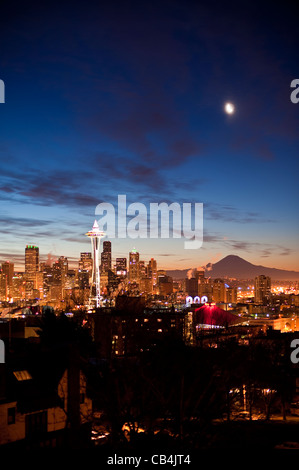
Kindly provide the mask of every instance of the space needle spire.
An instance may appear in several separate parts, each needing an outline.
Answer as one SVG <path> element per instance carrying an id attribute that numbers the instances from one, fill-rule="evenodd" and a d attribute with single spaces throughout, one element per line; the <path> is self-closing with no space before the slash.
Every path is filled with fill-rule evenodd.
<path id="1" fill-rule="evenodd" d="M 101 238 L 105 237 L 105 233 L 99 230 L 99 225 L 95 219 L 92 229 L 85 234 L 90 238 L 92 247 L 93 264 L 92 275 L 92 280 L 90 288 L 90 293 L 89 302 L 91 306 L 95 306 L 97 308 L 101 306 L 101 300 L 100 279 L 99 260 L 100 244 Z"/>

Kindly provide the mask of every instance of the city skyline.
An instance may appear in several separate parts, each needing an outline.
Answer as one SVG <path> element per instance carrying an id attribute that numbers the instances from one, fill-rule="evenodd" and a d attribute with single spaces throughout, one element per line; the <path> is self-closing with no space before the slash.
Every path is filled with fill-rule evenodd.
<path id="1" fill-rule="evenodd" d="M 176 275 L 175 278 L 194 278 L 198 273 L 202 272 L 209 278 L 227 278 L 239 280 L 252 279 L 264 272 L 271 273 L 275 280 L 295 282 L 298 271 L 279 269 L 261 265 L 255 265 L 242 258 L 237 255 L 227 255 L 218 262 L 205 265 L 191 266 L 184 269 L 175 268 L 171 269 L 166 268 L 163 264 L 159 264 L 158 271 Z M 38 254 L 38 262 L 37 271 L 42 271 L 45 266 L 52 267 L 65 260 L 70 271 L 81 271 L 92 270 L 93 262 L 93 254 L 89 246 L 89 251 L 81 251 L 75 259 L 70 259 L 62 254 L 56 256 L 41 253 L 38 246 L 30 245 L 26 245 L 22 259 L 20 258 L 16 265 L 13 260 L 0 261 L 0 273 L 4 272 L 11 277 L 13 273 L 18 274 L 26 274 L 26 261 L 28 251 L 37 250 Z M 106 241 L 104 245 L 98 250 L 98 258 L 99 272 L 113 271 L 117 275 L 121 276 L 126 272 L 129 277 L 129 273 L 132 259 L 137 256 L 138 270 L 147 263 L 148 268 L 153 260 L 157 265 L 157 260 L 149 253 L 145 255 L 134 247 L 127 253 L 122 253 L 122 257 L 113 253 L 113 243 Z"/>
<path id="2" fill-rule="evenodd" d="M 273 5 L 265 1 L 256 5 L 251 2 L 210 3 L 154 2 L 147 6 L 132 2 L 128 5 L 115 1 L 98 7 L 92 2 L 72 2 L 72 9 L 54 2 L 37 5 L 30 1 L 16 10 L 9 4 L 2 6 L 1 37 L 0 78 L 5 82 L 5 103 L 0 105 L 1 212 L 0 263 L 10 260 L 20 267 L 26 244 L 38 245 L 43 256 L 66 256 L 73 263 L 89 246 L 84 234 L 94 221 L 96 206 L 103 201 L 115 205 L 118 194 L 126 194 L 128 203 L 139 202 L 147 206 L 152 202 L 203 203 L 204 223 L 203 246 L 197 250 L 184 250 L 182 239 L 111 239 L 115 258 L 128 254 L 134 246 L 145 258 L 154 257 L 164 269 L 186 269 L 217 262 L 229 254 L 236 254 L 253 263 L 282 269 L 298 271 L 298 218 L 296 214 L 298 196 L 297 173 L 299 106 L 290 101 L 291 81 L 298 76 L 296 48 L 296 16 L 291 4 Z M 228 100 L 232 102 L 236 111 L 228 115 L 223 107 Z"/>

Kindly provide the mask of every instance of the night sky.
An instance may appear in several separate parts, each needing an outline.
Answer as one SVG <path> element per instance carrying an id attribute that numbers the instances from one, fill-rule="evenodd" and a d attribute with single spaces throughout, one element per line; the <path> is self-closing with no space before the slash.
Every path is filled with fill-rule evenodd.
<path id="1" fill-rule="evenodd" d="M 117 203 L 117 195 L 126 194 L 128 202 L 174 202 L 202 202 L 204 206 L 204 239 L 202 249 L 184 250 L 183 239 L 160 240 L 138 239 L 112 240 L 112 257 L 126 256 L 134 246 L 146 261 L 151 257 L 158 259 L 158 268 L 191 268 L 217 261 L 229 254 L 236 254 L 255 264 L 298 271 L 298 194 L 299 106 L 290 101 L 291 81 L 299 76 L 298 27 L 299 11 L 294 2 L 278 2 L 168 1 L 57 1 L 47 2 L 2 2 L 0 25 L 0 77 L 5 83 L 5 103 L 0 105 L 0 189 L 1 207 L 0 262 L 10 260 L 23 267 L 25 244 L 37 244 L 43 257 L 66 255 L 72 261 L 78 260 L 81 251 L 90 251 L 89 240 L 84 234 L 93 226 L 96 205 L 102 202 Z M 231 115 L 225 114 L 223 104 L 230 100 L 237 110 Z"/>

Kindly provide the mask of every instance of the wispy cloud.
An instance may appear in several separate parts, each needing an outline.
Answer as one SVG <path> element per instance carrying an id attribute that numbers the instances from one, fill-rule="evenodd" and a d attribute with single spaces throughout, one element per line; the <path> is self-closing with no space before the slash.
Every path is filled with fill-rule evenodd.
<path id="1" fill-rule="evenodd" d="M 232 253 L 238 252 L 242 252 L 254 255 L 258 255 L 260 257 L 265 258 L 273 256 L 286 256 L 291 255 L 293 251 L 291 248 L 283 246 L 279 244 L 271 243 L 263 243 L 256 241 L 238 240 L 230 238 L 222 234 L 218 233 L 204 233 L 203 244 L 203 248 L 206 249 L 206 243 L 209 247 L 213 244 L 214 248 L 221 247 L 227 249 Z"/>
<path id="2" fill-rule="evenodd" d="M 243 224 L 252 223 L 274 223 L 275 219 L 265 218 L 261 213 L 249 211 L 242 211 L 236 207 L 229 205 L 225 205 L 220 203 L 216 203 L 206 202 L 205 205 L 205 218 L 209 220 L 220 220 L 228 222 L 234 222 Z"/>

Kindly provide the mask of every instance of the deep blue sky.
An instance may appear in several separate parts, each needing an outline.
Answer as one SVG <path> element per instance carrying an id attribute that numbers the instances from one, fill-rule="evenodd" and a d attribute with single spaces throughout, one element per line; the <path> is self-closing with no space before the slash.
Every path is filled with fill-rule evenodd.
<path id="1" fill-rule="evenodd" d="M 298 10 L 293 2 L 273 3 L 269 2 L 173 1 L 55 1 L 49 2 L 10 2 L 1 6 L 0 33 L 0 77 L 6 85 L 6 104 L 0 104 L 0 189 L 1 207 L 0 262 L 9 259 L 19 265 L 23 262 L 25 244 L 38 244 L 42 255 L 66 255 L 72 260 L 78 259 L 80 252 L 89 250 L 89 240 L 83 235 L 94 224 L 96 204 L 104 201 L 115 204 L 117 194 L 126 194 L 129 202 L 204 202 L 204 243 L 200 250 L 183 250 L 183 240 L 112 240 L 113 257 L 124 256 L 135 246 L 144 260 L 155 257 L 160 268 L 190 268 L 217 261 L 228 254 L 236 254 L 256 264 L 298 270 L 298 152 L 299 106 L 290 102 L 291 80 L 299 78 L 298 53 Z M 237 109 L 230 117 L 222 111 L 225 101 L 232 101 Z"/>

